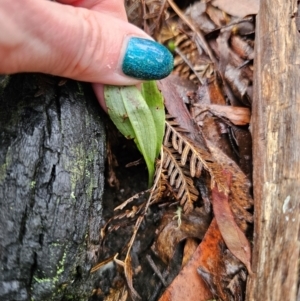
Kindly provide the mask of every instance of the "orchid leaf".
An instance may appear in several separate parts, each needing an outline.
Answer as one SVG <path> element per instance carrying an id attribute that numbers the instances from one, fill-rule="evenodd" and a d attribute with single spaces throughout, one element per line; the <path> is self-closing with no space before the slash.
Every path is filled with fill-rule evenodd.
<path id="1" fill-rule="evenodd" d="M 163 140 L 165 127 L 165 112 L 164 101 L 163 97 L 161 93 L 158 89 L 157 85 L 155 81 L 149 81 L 142 84 L 142 94 L 146 101 L 150 110 L 151 110 L 155 125 L 156 129 L 157 139 L 156 152 L 156 156 L 157 158 L 160 152 Z"/>
<path id="2" fill-rule="evenodd" d="M 125 87 L 105 86 L 104 89 L 104 93 L 107 109 L 108 109 L 108 113 L 110 117 L 120 132 L 128 139 L 133 139 L 135 138 L 135 134 L 132 126 L 127 114 L 126 108 L 125 108 L 123 100 L 121 93 L 121 89 L 125 89 Z"/>
<path id="3" fill-rule="evenodd" d="M 158 135 L 161 142 L 160 141 L 159 149 L 162 142 L 161 133 L 157 134 L 156 122 L 162 123 L 156 114 L 154 119 L 152 112 L 141 92 L 134 86 L 121 87 L 113 86 L 105 86 L 104 90 L 104 94 L 109 115 L 112 120 L 118 129 L 126 138 L 134 140 L 139 150 L 142 154 L 145 160 L 148 169 L 149 179 L 149 187 L 153 180 L 155 169 L 154 164 L 158 154 Z M 154 103 L 150 102 L 152 107 L 156 107 Z M 160 117 L 164 118 L 164 116 L 160 112 Z M 157 107 L 162 106 L 158 104 Z"/>

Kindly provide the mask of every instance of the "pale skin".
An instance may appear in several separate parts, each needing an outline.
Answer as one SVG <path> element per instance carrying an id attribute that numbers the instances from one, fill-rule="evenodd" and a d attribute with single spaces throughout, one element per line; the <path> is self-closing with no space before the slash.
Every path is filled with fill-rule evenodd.
<path id="1" fill-rule="evenodd" d="M 0 56 L 1 60 L 0 69 L 0 74 L 9 74 L 21 72 L 40 72 L 93 83 L 93 87 L 100 104 L 105 107 L 103 95 L 103 84 L 120 85 L 134 85 L 140 83 L 139 80 L 126 76 L 122 73 L 121 66 L 126 39 L 131 36 L 151 39 L 145 32 L 128 23 L 124 6 L 124 0 L 62 0 L 55 2 L 43 0 L 0 0 Z"/>

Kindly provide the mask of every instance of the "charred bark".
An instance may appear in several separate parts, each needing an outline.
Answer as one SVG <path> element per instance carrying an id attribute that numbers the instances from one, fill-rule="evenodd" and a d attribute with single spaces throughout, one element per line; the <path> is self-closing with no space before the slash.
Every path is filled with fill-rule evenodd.
<path id="1" fill-rule="evenodd" d="M 3 84 L 0 93 L 0 250 L 0 297 L 1 301 L 24 300 L 88 300 L 97 279 L 88 273 L 95 261 L 102 210 L 102 196 L 104 184 L 105 131 L 101 120 L 99 106 L 93 96 L 82 84 L 68 80 L 65 84 L 56 78 L 42 75 L 15 75 Z"/>

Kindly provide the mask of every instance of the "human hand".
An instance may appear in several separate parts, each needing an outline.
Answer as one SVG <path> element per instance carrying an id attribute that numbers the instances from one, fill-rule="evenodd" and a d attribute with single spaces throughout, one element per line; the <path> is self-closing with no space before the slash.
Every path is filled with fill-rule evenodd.
<path id="1" fill-rule="evenodd" d="M 18 0 L 12 1 L 0 0 L 0 55 L 1 59 L 0 74 L 7 74 L 21 72 L 41 72 L 93 83 L 95 92 L 101 104 L 105 107 L 103 96 L 103 84 L 120 85 L 133 85 L 139 83 L 143 80 L 158 79 L 166 76 L 171 72 L 173 65 L 173 59 L 167 49 L 155 42 L 143 31 L 127 22 L 126 14 L 122 0 L 61 0 L 56 2 L 41 0 Z"/>

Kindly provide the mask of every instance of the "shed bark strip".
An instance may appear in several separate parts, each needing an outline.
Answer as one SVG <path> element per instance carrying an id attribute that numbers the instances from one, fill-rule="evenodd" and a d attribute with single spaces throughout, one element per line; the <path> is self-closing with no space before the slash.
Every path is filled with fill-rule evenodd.
<path id="1" fill-rule="evenodd" d="M 300 186 L 300 82 L 300 52 L 299 33 L 296 26 L 297 1 L 271 0 L 260 1 L 260 11 L 257 17 L 256 32 L 255 90 L 253 108 L 252 122 L 254 171 L 253 175 L 254 183 L 255 217 L 253 258 L 252 267 L 255 275 L 248 280 L 246 301 L 267 301 L 296 300 L 298 287 L 299 249 L 300 244 L 299 239 L 300 212 L 299 208 Z"/>

